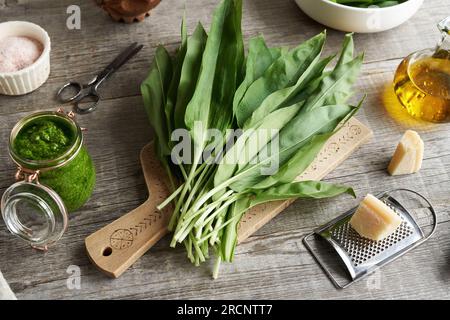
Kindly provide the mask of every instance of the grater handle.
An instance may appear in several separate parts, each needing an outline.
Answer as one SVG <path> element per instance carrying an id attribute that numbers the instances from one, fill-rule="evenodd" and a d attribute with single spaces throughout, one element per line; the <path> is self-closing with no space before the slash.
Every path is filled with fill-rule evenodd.
<path id="1" fill-rule="evenodd" d="M 345 289 L 348 285 L 352 284 L 352 282 L 346 283 L 348 284 L 343 284 L 339 283 L 330 270 L 327 268 L 325 263 L 310 245 L 309 240 L 310 238 L 316 236 L 316 232 L 314 232 L 307 235 L 303 238 L 303 243 L 308 250 L 319 265 L 325 273 L 326 275 L 337 289 Z"/>
<path id="2" fill-rule="evenodd" d="M 437 228 L 438 221 L 436 212 L 430 200 L 420 193 L 416 191 L 410 189 L 404 188 L 397 188 L 385 193 L 387 195 L 391 195 L 391 194 L 399 191 L 408 192 L 414 194 L 422 199 L 428 204 L 428 208 L 432 215 L 433 219 L 432 229 L 428 235 L 424 237 L 420 242 L 419 240 L 419 244 L 424 242 L 428 240 L 435 232 Z M 417 223 L 416 224 L 420 227 Z"/>

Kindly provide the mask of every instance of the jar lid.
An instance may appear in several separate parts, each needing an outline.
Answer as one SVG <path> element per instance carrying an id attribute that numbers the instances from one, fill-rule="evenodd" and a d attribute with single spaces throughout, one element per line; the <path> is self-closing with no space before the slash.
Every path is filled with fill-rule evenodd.
<path id="1" fill-rule="evenodd" d="M 26 116 L 16 123 L 11 132 L 9 139 L 9 152 L 12 159 L 19 167 L 25 168 L 31 170 L 38 170 L 42 171 L 54 169 L 63 166 L 77 155 L 83 144 L 83 137 L 82 130 L 80 127 L 70 114 L 66 114 L 61 110 L 56 111 L 40 111 Z M 73 137 L 71 145 L 63 154 L 56 158 L 45 160 L 34 160 L 28 159 L 19 154 L 15 147 L 15 140 L 17 136 L 22 130 L 35 121 L 39 121 L 42 120 L 49 120 L 53 122 L 57 122 L 66 128 Z"/>
<path id="2" fill-rule="evenodd" d="M 22 181 L 14 184 L 7 189 L 4 193 L 1 200 L 1 207 L 2 215 L 6 225 L 10 232 L 31 244 L 33 248 L 45 250 L 60 239 L 66 230 L 68 222 L 68 217 L 67 210 L 62 200 L 56 192 L 44 185 L 31 182 Z"/>

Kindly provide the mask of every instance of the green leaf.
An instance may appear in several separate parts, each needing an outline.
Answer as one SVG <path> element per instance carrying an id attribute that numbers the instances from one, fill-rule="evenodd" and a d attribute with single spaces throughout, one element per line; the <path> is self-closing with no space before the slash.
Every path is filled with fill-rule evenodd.
<path id="1" fill-rule="evenodd" d="M 187 49 L 187 32 L 185 22 L 185 18 L 183 17 L 181 28 L 181 33 L 182 39 L 180 47 L 178 50 L 174 63 L 172 79 L 168 90 L 167 97 L 166 105 L 165 106 L 166 124 L 168 132 L 169 139 L 173 130 L 174 116 L 174 110 L 176 103 L 177 96 L 183 64 L 185 57 Z"/>
<path id="2" fill-rule="evenodd" d="M 221 246 L 221 252 L 223 260 L 227 262 L 232 262 L 233 260 L 235 248 L 237 244 L 238 234 L 238 226 L 242 216 L 248 209 L 250 206 L 250 198 L 245 197 L 238 200 L 229 208 L 226 219 L 228 221 L 232 220 L 225 228 L 222 239 Z"/>
<path id="3" fill-rule="evenodd" d="M 356 197 L 354 190 L 351 188 L 346 186 L 338 185 L 315 181 L 303 181 L 301 182 L 289 183 L 262 190 L 257 191 L 251 201 L 250 207 L 252 207 L 259 204 L 271 201 L 275 201 L 292 199 L 303 198 L 310 198 L 319 199 L 333 197 L 345 193 Z"/>
<path id="4" fill-rule="evenodd" d="M 234 176 L 228 180 L 228 186 L 236 192 L 242 192 L 248 188 L 263 180 L 266 177 L 261 175 L 261 170 L 272 162 L 278 162 L 281 167 L 287 161 L 302 147 L 308 143 L 309 139 L 316 135 L 333 132 L 340 123 L 355 111 L 357 107 L 346 105 L 332 105 L 319 107 L 308 112 L 301 112 L 281 130 L 279 137 L 279 143 L 278 147 L 272 146 L 272 142 L 268 143 L 263 153 L 269 155 L 254 164 L 250 164 L 241 170 L 236 172 Z"/>
<path id="5" fill-rule="evenodd" d="M 167 51 L 161 46 L 159 46 L 156 51 L 154 59 L 151 66 L 150 72 L 148 76 L 141 85 L 141 92 L 143 97 L 144 107 L 148 116 L 149 121 L 155 132 L 159 152 L 163 155 L 170 155 L 170 150 L 168 146 L 168 131 L 166 125 L 164 107 L 166 103 L 166 93 L 168 90 L 173 73 L 171 59 Z"/>
<path id="6" fill-rule="evenodd" d="M 348 33 L 350 34 L 346 34 L 341 52 L 340 57 L 334 69 L 335 70 L 344 65 L 351 62 L 354 57 L 354 50 L 353 33 Z M 352 94 L 350 89 L 356 79 L 356 76 L 348 87 L 341 88 L 337 88 L 335 92 L 329 97 L 325 100 L 325 104 L 334 104 L 345 103 L 349 99 Z"/>
<path id="7" fill-rule="evenodd" d="M 331 74 L 331 71 L 324 71 L 321 75 L 317 77 L 310 82 L 305 89 L 300 92 L 285 103 L 285 105 L 290 105 L 295 104 L 301 102 L 305 104 L 308 98 L 315 94 L 321 85 L 323 79 Z"/>
<path id="8" fill-rule="evenodd" d="M 244 150 L 241 154 L 238 165 L 238 170 L 244 168 L 258 153 L 262 149 L 276 136 L 277 136 L 282 129 L 291 121 L 300 110 L 303 104 L 297 104 L 291 106 L 276 110 L 265 117 L 257 127 L 253 134 L 247 140 Z"/>
<path id="9" fill-rule="evenodd" d="M 255 189 L 264 189 L 280 183 L 288 183 L 293 181 L 309 167 L 330 137 L 343 127 L 343 126 L 361 107 L 365 99 L 364 96 L 355 108 L 350 112 L 343 119 L 334 130 L 327 133 L 321 134 L 314 136 L 287 161 L 280 167 L 276 173 L 266 178 L 252 187 Z"/>
<path id="10" fill-rule="evenodd" d="M 234 113 L 248 88 L 254 81 L 262 76 L 267 69 L 273 62 L 276 58 L 277 60 L 280 55 L 282 50 L 276 49 L 269 49 L 266 45 L 262 36 L 250 39 L 249 45 L 249 51 L 246 64 L 246 68 L 245 77 L 243 81 L 237 90 L 234 96 L 233 107 Z"/>
<path id="11" fill-rule="evenodd" d="M 353 60 L 354 56 L 354 48 L 353 33 L 348 33 L 347 35 L 346 33 L 344 40 L 343 45 L 340 56 L 336 65 L 335 69 L 338 67 L 343 65 Z"/>
<path id="12" fill-rule="evenodd" d="M 335 69 L 330 74 L 323 78 L 320 86 L 317 92 L 310 97 L 308 99 L 303 110 L 308 111 L 321 106 L 329 100 L 327 99 L 333 99 L 336 92 L 349 92 L 359 74 L 363 60 L 363 55 L 360 56 L 345 64 L 339 66 Z"/>
<path id="13" fill-rule="evenodd" d="M 221 46 L 225 45 L 222 38 L 223 34 L 229 35 L 223 31 L 227 17 L 229 17 L 233 1 L 229 0 L 222 0 L 214 12 L 209 36 L 204 50 L 200 72 L 194 94 L 187 107 L 185 115 L 185 120 L 186 126 L 191 132 L 192 137 L 194 141 L 200 149 L 205 145 L 206 141 L 205 133 L 198 130 L 193 130 L 195 122 L 200 121 L 205 127 L 210 123 L 211 109 L 211 105 L 213 97 L 213 91 L 214 79 L 216 75 L 217 63 L 219 59 L 219 54 L 221 50 Z M 196 153 L 198 155 L 201 150 Z"/>
<path id="14" fill-rule="evenodd" d="M 242 28 L 242 19 L 243 7 L 242 0 L 235 0 L 234 2 L 235 22 L 234 20 L 235 26 L 235 33 L 237 45 L 236 48 L 236 63 L 237 71 L 235 87 L 232 95 L 234 99 L 234 94 L 236 90 L 245 78 L 246 63 L 245 48 L 243 37 Z"/>
<path id="15" fill-rule="evenodd" d="M 248 89 L 235 111 L 239 127 L 242 127 L 247 120 L 252 114 L 270 94 L 276 91 L 295 84 L 300 77 L 321 52 L 326 38 L 325 33 L 321 33 L 298 46 L 298 47 L 279 57 L 266 71 L 263 76 L 256 80 Z"/>
<path id="16" fill-rule="evenodd" d="M 307 169 L 314 160 L 325 144 L 334 133 L 334 132 L 313 136 L 308 143 L 297 151 L 274 175 L 269 176 L 252 187 L 254 189 L 265 189 L 277 184 L 289 183 L 293 181 Z"/>
<path id="17" fill-rule="evenodd" d="M 174 128 L 185 128 L 185 116 L 186 108 L 193 95 L 195 87 L 197 83 L 199 73 L 202 60 L 203 53 L 207 39 L 206 33 L 201 23 L 199 23 L 193 34 L 187 41 L 187 48 L 181 72 L 174 114 Z"/>
<path id="18" fill-rule="evenodd" d="M 350 6 L 363 8 L 367 8 L 371 6 L 377 6 L 381 8 L 385 7 L 394 6 L 404 2 L 408 0 L 329 0 L 331 1 L 342 4 Z"/>
<path id="19" fill-rule="evenodd" d="M 223 162 L 217 169 L 214 179 L 214 185 L 217 186 L 230 179 L 238 168 L 247 164 L 250 160 L 254 158 L 255 154 L 269 142 L 274 137 L 268 134 L 266 137 L 260 136 L 258 130 L 269 130 L 267 129 L 281 130 L 298 112 L 301 106 L 302 105 L 295 105 L 274 111 L 268 116 L 264 120 L 255 130 L 250 130 L 244 131 L 244 134 L 240 136 L 236 142 L 226 153 L 224 157 Z M 215 199 L 219 198 L 224 193 L 219 193 L 215 195 Z"/>
<path id="20" fill-rule="evenodd" d="M 215 74 L 213 93 L 211 107 L 211 115 L 209 123 L 209 128 L 217 129 L 223 132 L 230 127 L 234 117 L 232 105 L 235 92 L 238 85 L 238 80 L 244 64 L 244 47 L 241 28 L 242 0 L 232 0 L 233 7 L 224 22 L 221 44 L 217 61 L 216 76 Z"/>
<path id="21" fill-rule="evenodd" d="M 213 16 L 209 34 L 202 57 L 200 72 L 193 96 L 186 108 L 185 117 L 186 128 L 189 129 L 194 148 L 193 157 L 188 176 L 185 178 L 185 182 L 176 202 L 171 226 L 181 217 L 187 214 L 186 195 L 195 182 L 196 172 L 204 151 L 211 137 L 206 129 L 212 128 L 222 130 L 229 128 L 234 118 L 232 106 L 232 102 L 236 88 L 242 72 L 244 60 L 244 50 L 241 27 L 242 0 L 222 0 L 216 9 Z"/>
<path id="22" fill-rule="evenodd" d="M 277 91 L 268 96 L 263 102 L 253 113 L 251 117 L 247 120 L 243 128 L 246 129 L 254 127 L 271 112 L 287 104 L 285 103 L 290 100 L 299 93 L 314 79 L 320 76 L 325 68 L 334 57 L 332 56 L 319 61 L 320 56 L 318 55 L 301 76 L 295 85 L 290 87 L 284 88 Z"/>

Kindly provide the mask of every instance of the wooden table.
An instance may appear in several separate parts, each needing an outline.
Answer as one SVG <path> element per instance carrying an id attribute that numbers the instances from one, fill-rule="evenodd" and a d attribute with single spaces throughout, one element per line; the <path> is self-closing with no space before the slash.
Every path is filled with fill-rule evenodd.
<path id="1" fill-rule="evenodd" d="M 345 197 L 321 201 L 298 201 L 238 247 L 234 264 L 223 266 L 219 280 L 210 280 L 210 264 L 197 269 L 188 262 L 182 249 L 170 249 L 168 237 L 164 238 L 119 279 L 113 280 L 98 272 L 88 260 L 84 246 L 84 238 L 142 203 L 147 196 L 138 158 L 139 151 L 151 138 L 151 130 L 145 115 L 138 87 L 146 75 L 156 46 L 162 43 L 173 51 L 179 45 L 179 29 L 185 1 L 164 0 L 143 23 L 128 25 L 114 22 L 89 0 L 80 1 L 82 20 L 81 30 L 67 30 L 66 25 L 66 10 L 73 0 L 0 0 L 0 20 L 28 20 L 39 24 L 49 32 L 52 40 L 52 73 L 46 84 L 34 93 L 21 97 L 0 97 L 0 192 L 4 191 L 13 181 L 14 167 L 7 154 L 7 141 L 11 127 L 23 116 L 33 111 L 58 108 L 53 96 L 60 85 L 70 79 L 87 80 L 133 40 L 145 44 L 144 50 L 113 77 L 102 89 L 103 102 L 95 113 L 79 117 L 80 124 L 89 129 L 86 140 L 98 169 L 98 183 L 93 197 L 83 209 L 71 214 L 70 227 L 61 242 L 47 253 L 36 252 L 9 234 L 2 221 L 0 225 L 0 268 L 19 299 L 144 299 L 195 298 L 200 299 L 223 298 L 258 299 L 265 298 L 318 299 L 425 298 L 450 298 L 450 218 L 448 209 L 450 185 L 450 126 L 444 125 L 419 128 L 426 147 L 423 169 L 418 174 L 391 178 L 386 172 L 386 167 L 396 145 L 406 127 L 417 127 L 413 120 L 399 123 L 390 116 L 382 104 L 386 98 L 395 109 L 395 99 L 384 94 L 402 57 L 416 50 L 434 46 L 439 36 L 435 24 L 448 14 L 448 0 L 427 1 L 415 17 L 399 28 L 379 34 L 354 36 L 357 48 L 366 52 L 364 70 L 356 90 L 358 94 L 367 93 L 368 97 L 357 118 L 373 129 L 375 138 L 355 153 L 325 180 L 354 186 L 359 196 L 397 187 L 413 188 L 429 197 L 436 207 L 439 217 L 438 231 L 430 241 L 379 272 L 367 281 L 363 281 L 343 291 L 335 290 L 300 241 L 305 234 L 355 205 L 357 201 Z M 314 22 L 299 10 L 293 0 L 246 0 L 243 27 L 246 39 L 262 33 L 270 45 L 294 45 L 320 32 L 324 27 Z M 216 1 L 194 0 L 186 2 L 189 31 L 193 32 L 197 19 L 208 25 Z M 81 289 L 68 289 L 68 268 L 72 265 L 79 266 L 81 273 Z M 343 38 L 343 33 L 329 29 L 327 51 L 336 51 Z"/>

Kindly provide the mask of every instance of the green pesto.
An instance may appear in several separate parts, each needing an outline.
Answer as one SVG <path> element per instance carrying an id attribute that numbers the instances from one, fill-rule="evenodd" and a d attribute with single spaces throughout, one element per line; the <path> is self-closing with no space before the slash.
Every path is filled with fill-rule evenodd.
<path id="1" fill-rule="evenodd" d="M 13 146 L 15 151 L 21 158 L 29 160 L 42 160 L 50 161 L 64 156 L 72 146 L 76 137 L 74 131 L 66 121 L 57 118 L 43 117 L 30 122 L 20 130 L 13 142 Z M 62 199 L 68 211 L 72 212 L 78 209 L 86 203 L 92 194 L 95 184 L 96 177 L 94 164 L 86 148 L 82 145 L 77 154 L 63 166 L 54 169 L 41 171 L 39 178 L 40 183 L 49 187 L 55 191 Z M 73 153 L 67 155 L 68 159 L 72 157 Z"/>
<path id="2" fill-rule="evenodd" d="M 88 201 L 94 189 L 96 177 L 95 170 L 92 160 L 85 147 L 83 146 L 76 157 L 63 167 L 40 173 L 40 182 L 45 185 L 53 189 L 63 200 L 69 212 L 72 212 L 78 209 Z"/>
<path id="3" fill-rule="evenodd" d="M 67 127 L 62 122 L 46 119 L 41 119 L 30 123 L 19 132 L 14 142 L 14 147 L 18 155 L 24 159 L 33 160 L 50 160 L 55 159 L 64 154 L 70 147 L 73 142 L 73 138 Z"/>

